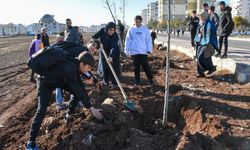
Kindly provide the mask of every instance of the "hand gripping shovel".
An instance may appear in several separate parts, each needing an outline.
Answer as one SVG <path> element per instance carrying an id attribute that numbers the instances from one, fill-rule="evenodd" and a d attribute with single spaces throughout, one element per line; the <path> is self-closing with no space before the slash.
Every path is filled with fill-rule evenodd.
<path id="1" fill-rule="evenodd" d="M 128 100 L 128 96 L 126 94 L 117 76 L 117 75 L 114 70 L 113 65 L 112 67 L 111 63 L 108 62 L 108 57 L 106 53 L 102 47 L 101 49 L 102 53 L 103 53 L 108 65 L 109 65 L 109 66 L 114 77 L 121 91 L 124 98 L 124 102 L 122 103 L 126 106 L 125 107 L 132 111 L 135 111 L 136 110 L 135 103 Z"/>

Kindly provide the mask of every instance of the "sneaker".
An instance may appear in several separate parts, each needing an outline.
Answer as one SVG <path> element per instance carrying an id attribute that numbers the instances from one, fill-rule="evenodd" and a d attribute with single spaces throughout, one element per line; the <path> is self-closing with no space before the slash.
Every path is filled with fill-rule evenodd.
<path id="1" fill-rule="evenodd" d="M 76 109 L 80 109 L 84 107 L 84 104 L 80 101 L 79 101 L 76 107 Z"/>
<path id="2" fill-rule="evenodd" d="M 67 107 L 66 103 L 62 103 L 60 104 L 56 104 L 56 105 L 57 110 L 61 110 L 59 111 L 66 109 Z"/>
<path id="3" fill-rule="evenodd" d="M 210 70 L 208 71 L 207 75 L 210 75 L 216 71 L 216 66 L 215 66 Z"/>
<path id="4" fill-rule="evenodd" d="M 216 55 L 215 53 L 215 57 L 221 57 L 221 53 L 217 53 Z"/>
<path id="5" fill-rule="evenodd" d="M 225 53 L 220 57 L 223 58 L 227 58 L 227 54 Z"/>
<path id="6" fill-rule="evenodd" d="M 199 78 L 205 77 L 205 74 L 197 74 L 196 77 Z"/>
<path id="7" fill-rule="evenodd" d="M 35 142 L 30 141 L 29 140 L 27 144 L 26 142 L 26 150 L 39 150 L 39 149 Z"/>
<path id="8" fill-rule="evenodd" d="M 64 120 L 66 124 L 73 121 L 73 116 L 67 113 L 65 116 Z"/>

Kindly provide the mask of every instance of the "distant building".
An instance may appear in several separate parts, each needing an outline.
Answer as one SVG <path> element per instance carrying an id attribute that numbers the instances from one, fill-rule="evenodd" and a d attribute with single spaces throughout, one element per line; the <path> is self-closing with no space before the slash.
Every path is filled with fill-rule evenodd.
<path id="1" fill-rule="evenodd" d="M 193 10 L 197 10 L 197 0 L 187 0 L 187 9 L 186 14 L 192 15 L 191 14 Z"/>
<path id="2" fill-rule="evenodd" d="M 147 22 L 148 13 L 148 9 L 143 9 L 141 15 L 143 20 L 143 24 L 146 25 L 147 25 L 148 20 Z"/>
<path id="3" fill-rule="evenodd" d="M 148 3 L 147 18 L 147 23 L 150 21 L 158 21 L 158 1 L 154 2 L 153 2 L 149 4 Z"/>
<path id="4" fill-rule="evenodd" d="M 233 18 L 235 16 L 240 16 L 246 19 L 250 22 L 250 0 L 232 0 L 230 1 L 230 5 L 232 8 L 232 14 Z"/>
<path id="5" fill-rule="evenodd" d="M 186 18 L 186 14 L 188 7 L 187 9 L 188 5 L 187 0 L 172 0 L 171 3 L 171 19 L 179 19 L 183 20 Z M 159 19 L 160 22 L 164 20 L 167 20 L 168 18 L 168 0 L 160 0 L 158 1 L 159 3 L 158 15 Z"/>
<path id="6" fill-rule="evenodd" d="M 24 25 L 20 24 L 17 25 L 12 23 L 8 23 L 10 24 L 0 24 L 0 36 L 8 36 L 19 35 L 26 34 L 27 32 L 26 27 Z"/>
<path id="7" fill-rule="evenodd" d="M 39 33 L 42 27 L 46 27 L 48 31 L 49 34 L 55 34 L 61 32 L 65 30 L 65 24 L 59 23 L 55 20 L 53 15 L 45 14 L 39 21 L 39 23 L 34 23 L 28 26 L 28 32 L 31 33 Z"/>

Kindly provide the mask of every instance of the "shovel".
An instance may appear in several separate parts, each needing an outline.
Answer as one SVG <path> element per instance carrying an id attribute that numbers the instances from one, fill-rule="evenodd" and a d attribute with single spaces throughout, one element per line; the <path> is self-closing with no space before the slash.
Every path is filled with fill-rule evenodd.
<path id="1" fill-rule="evenodd" d="M 109 69 L 110 68 L 113 75 L 120 89 L 124 99 L 123 105 L 124 103 L 125 107 L 132 111 L 135 111 L 136 110 L 135 103 L 130 101 L 129 99 L 128 101 L 128 97 L 123 88 L 120 82 L 114 69 L 111 63 L 108 62 L 108 57 L 106 53 L 102 47 L 101 49 L 102 53 L 103 53 L 108 65 L 109 65 Z"/>

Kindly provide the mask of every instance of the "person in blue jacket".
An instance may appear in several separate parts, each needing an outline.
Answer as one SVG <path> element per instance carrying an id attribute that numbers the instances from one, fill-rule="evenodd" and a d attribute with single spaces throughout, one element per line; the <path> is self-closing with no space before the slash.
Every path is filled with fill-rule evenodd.
<path id="1" fill-rule="evenodd" d="M 198 71 L 197 77 L 205 77 L 205 71 L 209 71 L 207 73 L 207 75 L 210 75 L 216 71 L 216 66 L 213 65 L 212 59 L 211 57 L 213 56 L 214 52 L 214 50 L 218 48 L 216 33 L 216 28 L 213 22 L 212 23 L 209 19 L 208 13 L 204 12 L 201 12 L 199 15 L 201 21 L 198 27 L 196 34 L 195 40 L 198 44 L 197 49 L 197 73 Z"/>
<path id="2" fill-rule="evenodd" d="M 99 30 L 96 34 L 91 37 L 94 39 L 100 39 L 101 42 L 103 46 L 104 51 L 105 51 L 109 58 L 108 57 L 108 62 L 111 63 L 118 77 L 120 76 L 120 56 L 119 43 L 119 39 L 118 35 L 116 31 L 116 24 L 113 22 L 109 22 L 106 26 L 106 27 Z M 116 87 L 118 85 L 117 84 L 107 63 L 103 54 L 101 52 L 100 57 L 101 58 L 99 62 L 98 71 L 100 75 L 103 79 L 103 83 L 106 85 L 110 85 L 109 84 L 110 79 L 112 83 L 112 87 Z"/>

